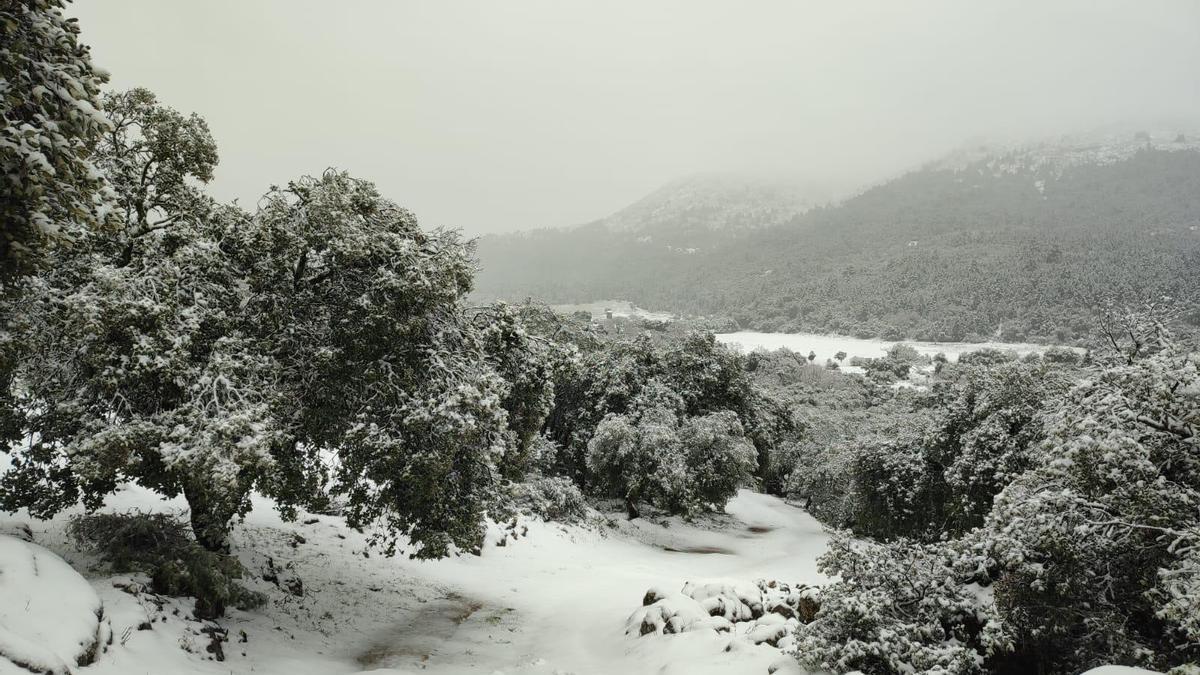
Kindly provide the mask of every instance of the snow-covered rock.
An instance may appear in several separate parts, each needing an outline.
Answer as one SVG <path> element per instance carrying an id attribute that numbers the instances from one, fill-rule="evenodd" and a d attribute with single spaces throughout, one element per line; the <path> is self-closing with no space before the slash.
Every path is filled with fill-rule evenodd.
<path id="1" fill-rule="evenodd" d="M 661 634 L 675 634 L 702 628 L 714 630 L 727 629 L 729 621 L 715 622 L 707 609 L 698 601 L 681 593 L 676 593 L 661 598 L 650 605 L 641 607 L 630 616 L 626 623 L 626 634 L 634 635 Z"/>
<path id="2" fill-rule="evenodd" d="M 70 672 L 73 667 L 90 663 L 104 650 L 111 640 L 111 631 L 98 595 L 86 580 L 57 555 L 37 545 L 9 535 L 0 535 L 0 673 L 18 672 L 22 669 L 56 675 Z"/>
<path id="3" fill-rule="evenodd" d="M 681 591 L 683 595 L 690 597 L 699 602 L 710 615 L 723 617 L 732 622 L 748 621 L 762 616 L 763 611 L 761 592 L 753 583 L 734 581 L 717 580 L 697 583 L 688 582 Z"/>
<path id="4" fill-rule="evenodd" d="M 654 587 L 645 594 L 643 605 L 630 616 L 626 624 L 626 635 L 674 634 L 697 630 L 709 630 L 729 633 L 754 645 L 766 644 L 775 647 L 787 647 L 799 622 L 811 621 L 819 606 L 816 589 L 805 585 L 791 585 L 761 580 L 753 583 L 737 580 L 716 579 L 698 582 L 686 582 L 680 593 L 669 593 Z"/>

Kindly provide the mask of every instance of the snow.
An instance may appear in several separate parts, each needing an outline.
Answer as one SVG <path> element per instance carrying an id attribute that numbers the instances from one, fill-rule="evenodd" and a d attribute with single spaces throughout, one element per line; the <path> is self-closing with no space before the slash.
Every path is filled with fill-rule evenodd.
<path id="1" fill-rule="evenodd" d="M 764 333 L 749 331 L 716 334 L 720 342 L 737 347 L 746 352 L 762 349 L 770 351 L 786 348 L 801 354 L 816 353 L 818 363 L 832 358 L 840 351 L 847 353 L 847 360 L 852 357 L 875 358 L 883 357 L 894 345 L 901 343 L 912 346 L 921 354 L 930 357 L 942 352 L 950 361 L 956 361 L 961 354 L 986 349 L 996 349 L 1012 351 L 1020 355 L 1045 351 L 1050 346 L 1041 344 L 992 342 L 976 343 L 905 341 L 893 341 L 873 339 L 862 339 L 846 336 L 800 333 Z"/>
<path id="2" fill-rule="evenodd" d="M 584 675 L 621 673 L 757 674 L 776 664 L 782 673 L 798 673 L 798 667 L 777 648 L 753 641 L 774 638 L 783 624 L 772 616 L 730 632 L 707 630 L 664 635 L 626 635 L 626 621 L 640 609 L 648 588 L 678 593 L 689 581 L 692 589 L 709 588 L 713 580 L 745 590 L 761 579 L 815 586 L 825 581 L 814 563 L 827 541 L 821 526 L 802 510 L 776 498 L 743 490 L 728 504 L 727 513 L 690 523 L 676 519 L 627 521 L 623 516 L 599 517 L 598 526 L 570 526 L 524 519 L 516 528 L 492 525 L 482 555 L 427 561 L 383 557 L 364 549 L 371 532 L 355 532 L 341 518 L 303 514 L 295 523 L 282 522 L 268 500 L 256 497 L 252 514 L 233 531 L 231 544 L 249 571 L 246 585 L 271 596 L 266 607 L 248 612 L 233 610 L 220 623 L 228 632 L 224 662 L 213 661 L 206 624 L 190 619 L 191 602 L 130 593 L 139 580 L 88 570 L 88 560 L 70 544 L 64 532 L 65 515 L 48 522 L 0 514 L 0 526 L 30 521 L 37 541 L 61 554 L 90 576 L 90 585 L 71 594 L 99 596 L 118 639 L 94 665 L 75 670 L 81 674 L 176 673 L 189 674 L 268 673 L 307 675 L 368 672 L 381 673 Z M 107 508 L 182 512 L 185 504 L 128 486 L 110 498 Z M 302 580 L 303 596 L 285 592 L 292 578 Z M 279 585 L 261 580 L 268 568 L 278 572 Z"/>
<path id="3" fill-rule="evenodd" d="M 17 665 L 47 673 L 66 673 L 86 654 L 103 648 L 109 637 L 107 621 L 103 619 L 100 599 L 87 581 L 58 556 L 40 546 L 6 534 L 0 534 L 0 674 L 16 669 Z"/>
<path id="4" fill-rule="evenodd" d="M 1157 675 L 1156 671 L 1152 671 L 1134 667 L 1111 665 L 1106 665 L 1086 671 L 1083 675 Z"/>
<path id="5" fill-rule="evenodd" d="M 657 312 L 638 307 L 629 301 L 619 300 L 606 300 L 586 303 L 553 305 L 552 309 L 558 313 L 569 314 L 578 311 L 587 311 L 595 318 L 603 318 L 606 311 L 611 311 L 614 317 L 633 317 L 660 321 L 673 319 L 675 315 L 668 312 Z"/>

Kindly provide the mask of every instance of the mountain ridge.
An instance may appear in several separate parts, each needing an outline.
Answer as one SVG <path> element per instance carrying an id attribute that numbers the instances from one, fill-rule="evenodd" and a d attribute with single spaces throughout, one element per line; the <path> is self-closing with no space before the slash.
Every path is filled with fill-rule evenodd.
<path id="1" fill-rule="evenodd" d="M 515 299 L 531 296 L 553 302 L 580 302 L 605 297 L 625 297 L 643 306 L 676 312 L 730 317 L 738 327 L 774 330 L 850 332 L 858 335 L 976 340 L 1008 324 L 1010 337 L 1068 341 L 1087 332 L 1087 321 L 1104 301 L 1138 303 L 1171 294 L 1194 306 L 1200 257 L 1200 142 L 1133 136 L 1110 145 L 1079 140 L 1063 144 L 1033 144 L 933 162 L 829 204 L 807 208 L 779 222 L 757 227 L 668 227 L 647 237 L 644 230 L 621 230 L 594 223 L 590 228 L 542 231 L 532 238 L 492 237 L 481 240 L 478 296 Z M 724 211 L 754 213 L 753 205 L 734 205 Z M 961 289 L 965 304 L 938 288 Z"/>

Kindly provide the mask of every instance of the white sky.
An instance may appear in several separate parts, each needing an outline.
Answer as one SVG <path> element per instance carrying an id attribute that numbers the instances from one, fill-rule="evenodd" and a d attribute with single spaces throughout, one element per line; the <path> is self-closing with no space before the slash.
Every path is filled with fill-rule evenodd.
<path id="1" fill-rule="evenodd" d="M 460 227 L 469 234 L 575 224 L 606 215 L 670 180 L 699 171 L 757 171 L 836 185 L 869 181 L 920 163 L 968 140 L 1038 137 L 1111 125 L 1168 123 L 1200 129 L 1200 0 L 882 0 L 874 2 L 582 0 L 401 1 L 331 0 L 76 0 L 71 8 L 99 65 L 113 72 L 113 87 L 147 86 L 170 106 L 208 119 L 222 155 L 212 193 L 251 205 L 269 185 L 334 165 L 376 182 L 386 195 L 415 211 L 424 225 Z"/>

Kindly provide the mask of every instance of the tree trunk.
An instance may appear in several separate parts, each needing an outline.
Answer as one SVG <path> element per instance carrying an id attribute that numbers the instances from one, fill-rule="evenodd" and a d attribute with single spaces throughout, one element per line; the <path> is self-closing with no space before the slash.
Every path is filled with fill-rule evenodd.
<path id="1" fill-rule="evenodd" d="M 629 519 L 631 520 L 636 519 L 640 517 L 640 513 L 636 507 L 633 500 L 629 497 L 626 497 L 625 502 L 626 507 Z"/>
<path id="2" fill-rule="evenodd" d="M 196 541 L 207 550 L 219 553 L 229 553 L 228 536 L 233 518 L 236 514 L 238 500 L 223 499 L 209 486 L 193 480 L 184 483 L 184 494 L 189 506 L 189 519 Z"/>

